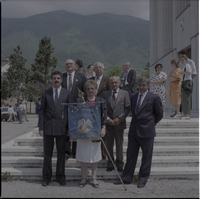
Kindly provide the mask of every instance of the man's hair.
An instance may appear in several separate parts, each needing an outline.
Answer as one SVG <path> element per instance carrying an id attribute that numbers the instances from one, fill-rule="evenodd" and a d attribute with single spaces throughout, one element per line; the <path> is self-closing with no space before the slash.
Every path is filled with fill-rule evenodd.
<path id="1" fill-rule="evenodd" d="M 97 65 L 102 65 L 103 69 L 105 68 L 103 64 L 104 63 L 98 62 L 97 61 L 94 65 L 94 69 L 96 66 Z"/>
<path id="2" fill-rule="evenodd" d="M 53 71 L 51 74 L 51 79 L 52 79 L 54 75 L 60 75 L 61 79 L 63 79 L 63 76 L 61 72 L 59 71 Z"/>
<path id="3" fill-rule="evenodd" d="M 150 83 L 150 82 L 149 78 L 145 77 L 139 77 L 137 81 L 137 83 L 143 82 L 147 82 L 147 85 L 151 84 Z"/>
<path id="4" fill-rule="evenodd" d="M 178 53 L 180 54 L 186 54 L 184 55 L 188 56 L 188 54 L 186 50 L 183 50 Z"/>
<path id="5" fill-rule="evenodd" d="M 112 78 L 117 78 L 118 80 L 119 81 L 120 81 L 120 77 L 118 76 L 111 76 L 110 79 L 111 82 Z"/>

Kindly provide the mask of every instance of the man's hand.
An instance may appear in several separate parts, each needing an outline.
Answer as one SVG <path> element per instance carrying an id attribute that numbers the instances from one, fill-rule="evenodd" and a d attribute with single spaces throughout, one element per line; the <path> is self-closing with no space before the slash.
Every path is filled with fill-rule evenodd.
<path id="1" fill-rule="evenodd" d="M 113 120 L 112 119 L 108 119 L 107 121 L 110 126 L 114 126 L 115 125 Z"/>
<path id="2" fill-rule="evenodd" d="M 41 130 L 40 129 L 39 134 L 42 138 L 44 136 L 44 132 L 45 131 Z"/>
<path id="3" fill-rule="evenodd" d="M 115 126 L 117 126 L 123 121 L 119 118 L 115 118 L 113 121 Z"/>

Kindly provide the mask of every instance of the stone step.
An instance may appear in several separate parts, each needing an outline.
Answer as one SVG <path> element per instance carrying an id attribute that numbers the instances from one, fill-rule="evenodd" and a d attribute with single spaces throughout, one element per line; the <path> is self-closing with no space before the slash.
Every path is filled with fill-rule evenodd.
<path id="1" fill-rule="evenodd" d="M 198 156 L 153 156 L 152 165 L 152 167 L 187 167 L 198 167 L 199 163 L 199 161 Z M 43 162 L 43 157 L 37 157 L 9 156 L 2 156 L 1 161 L 2 159 L 2 167 L 7 168 L 5 167 L 22 168 L 42 168 Z M 80 162 L 75 159 L 71 158 L 66 161 L 66 168 L 80 168 Z M 100 160 L 102 161 L 98 162 L 98 167 L 101 168 L 106 168 L 107 166 L 107 160 Z M 52 159 L 52 166 L 56 168 L 56 164 L 57 160 L 55 156 Z M 138 157 L 137 167 L 141 166 L 141 156 Z M 126 161 L 126 157 L 124 157 L 124 164 Z"/>
<path id="2" fill-rule="evenodd" d="M 163 119 L 155 126 L 158 128 L 172 127 L 177 128 L 175 127 L 182 128 L 180 127 L 185 128 L 199 128 L 199 119 L 197 118 L 192 118 L 189 120 L 171 119 L 173 118 L 167 119 L 163 118 L 165 119 Z M 126 119 L 127 125 L 127 127 L 129 127 L 132 119 L 133 118 L 129 117 Z"/>
<path id="3" fill-rule="evenodd" d="M 182 156 L 189 155 L 194 156 L 198 155 L 199 151 L 199 146 L 173 146 L 167 147 L 169 146 L 154 146 L 154 155 L 157 156 L 166 156 L 170 155 L 173 156 L 177 155 Z M 2 156 L 43 156 L 43 147 L 41 146 L 29 147 L 31 146 L 9 146 L 7 147 L 3 147 L 2 150 Z M 127 147 L 128 146 L 124 146 L 123 151 L 125 156 L 126 153 Z M 54 156 L 56 153 L 56 149 L 54 145 Z M 114 151 L 115 153 L 115 149 L 114 147 Z"/>
<path id="4" fill-rule="evenodd" d="M 195 136 L 189 136 L 181 137 L 173 136 L 175 137 L 170 136 L 168 137 L 155 137 L 155 145 L 159 145 L 157 144 L 170 146 L 175 145 L 192 145 L 194 146 L 199 144 L 199 138 Z M 15 142 L 15 146 L 43 146 L 43 138 L 39 137 L 28 137 L 24 138 L 23 137 L 19 138 L 16 138 L 14 142 Z M 124 145 L 127 145 L 128 141 L 128 137 L 126 134 L 124 137 Z"/>
<path id="5" fill-rule="evenodd" d="M 199 176 L 199 168 L 197 167 L 189 167 L 191 168 L 185 167 L 164 167 L 158 168 L 160 167 L 155 167 L 151 169 L 151 178 L 158 178 L 156 177 L 162 178 L 166 177 L 167 178 L 195 178 Z M 36 180 L 41 181 L 42 179 L 42 169 L 40 168 L 2 168 L 2 173 L 9 172 L 10 172 L 10 176 L 12 180 L 18 179 L 19 180 Z M 118 176 L 115 170 L 108 172 L 103 168 L 98 168 L 97 173 L 97 179 L 101 180 L 104 179 L 118 179 Z M 80 168 L 66 168 L 65 171 L 66 176 L 66 180 L 79 180 L 81 179 L 81 175 Z M 89 167 L 88 172 L 88 179 L 91 179 L 91 170 Z M 55 168 L 53 168 L 53 175 L 52 180 L 55 180 Z M 140 168 L 136 168 L 135 173 L 136 174 L 138 173 L 139 169 Z"/>

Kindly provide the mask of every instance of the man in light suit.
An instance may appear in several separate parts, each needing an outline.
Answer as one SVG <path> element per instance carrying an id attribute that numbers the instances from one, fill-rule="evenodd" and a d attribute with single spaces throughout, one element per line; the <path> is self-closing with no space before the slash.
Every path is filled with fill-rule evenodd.
<path id="1" fill-rule="evenodd" d="M 103 63 L 97 62 L 94 65 L 94 70 L 96 74 L 96 77 L 92 77 L 91 79 L 96 81 L 97 83 L 97 89 L 96 96 L 99 97 L 103 98 L 103 92 L 106 91 L 110 90 L 111 88 L 109 80 L 109 78 L 104 76 L 103 74 L 104 72 L 105 67 L 104 67 Z M 102 159 L 106 159 L 106 151 L 102 143 L 101 145 L 102 155 Z M 106 143 L 106 137 L 107 136 L 103 137 L 104 142 Z"/>
<path id="2" fill-rule="evenodd" d="M 115 76 L 114 76 L 110 78 L 111 86 L 112 90 L 107 91 L 103 93 L 103 98 L 104 98 L 107 105 L 107 113 L 108 117 L 107 124 L 107 146 L 109 153 L 111 156 L 112 160 L 114 160 L 113 149 L 114 144 L 114 140 L 115 138 L 116 146 L 116 166 L 118 170 L 118 171 L 122 172 L 124 163 L 123 160 L 123 145 L 124 133 L 124 129 L 126 129 L 126 118 L 128 115 L 130 111 L 130 100 L 128 92 L 123 90 L 119 89 L 120 81 L 119 77 Z M 109 157 L 108 158 L 107 167 L 107 171 L 112 171 L 114 168 L 111 161 Z"/>
<path id="3" fill-rule="evenodd" d="M 132 182 L 137 160 L 140 146 L 142 150 L 142 161 L 139 172 L 139 179 L 137 187 L 140 188 L 144 187 L 150 175 L 151 165 L 153 152 L 154 138 L 156 136 L 155 127 L 158 122 L 162 119 L 163 115 L 162 105 L 161 100 L 158 95 L 152 93 L 148 91 L 150 80 L 144 77 L 138 78 L 138 86 L 139 92 L 135 93 L 131 95 L 131 103 L 132 119 L 129 131 L 128 139 L 127 160 L 122 176 L 122 180 L 123 180 L 125 184 L 129 184 Z M 116 181 L 115 184 L 121 184 L 121 181 Z"/>
<path id="4" fill-rule="evenodd" d="M 75 71 L 76 67 L 76 64 L 74 60 L 70 59 L 68 59 L 67 61 L 66 59 L 65 65 L 66 73 L 63 74 L 63 77 L 62 86 L 70 91 L 69 99 L 69 103 L 76 103 L 79 96 L 78 95 L 78 89 L 80 89 L 86 96 L 85 86 L 86 78 L 84 74 L 78 73 Z M 66 156 L 67 160 L 70 156 L 71 153 L 74 159 L 75 158 L 76 152 L 76 142 L 72 142 L 72 151 L 71 148 L 71 142 L 69 141 L 69 137 L 67 137 L 66 140 Z"/>
<path id="5" fill-rule="evenodd" d="M 129 92 L 129 96 L 131 96 L 131 94 L 136 92 L 137 91 L 136 78 L 136 72 L 135 70 L 131 68 L 130 62 L 127 62 L 122 66 L 123 70 L 123 74 L 121 76 L 122 81 L 123 79 L 123 84 L 121 85 L 121 89 L 125 90 Z"/>
<path id="6" fill-rule="evenodd" d="M 68 121 L 66 104 L 64 107 L 61 103 L 67 103 L 68 99 L 69 91 L 66 89 L 61 87 L 62 77 L 62 73 L 59 71 L 53 71 L 51 75 L 51 81 L 53 87 L 47 90 L 43 93 L 42 98 L 40 109 L 39 118 L 39 133 L 43 138 L 44 157 L 43 166 L 43 179 L 42 186 L 47 186 L 51 180 L 52 174 L 52 158 L 54 143 L 54 139 L 56 139 L 57 157 L 56 178 L 60 185 L 66 185 L 65 176 L 65 139 L 67 134 L 68 126 L 67 121 Z"/>

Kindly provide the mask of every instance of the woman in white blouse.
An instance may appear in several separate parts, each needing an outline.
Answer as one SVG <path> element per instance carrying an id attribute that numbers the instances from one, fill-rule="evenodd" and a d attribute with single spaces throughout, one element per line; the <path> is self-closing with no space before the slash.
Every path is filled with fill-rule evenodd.
<path id="1" fill-rule="evenodd" d="M 191 99 L 192 93 L 185 90 L 184 91 L 183 85 L 185 85 L 191 87 L 192 87 L 192 70 L 191 66 L 187 63 L 187 56 L 182 56 L 180 59 L 180 61 L 183 67 L 182 66 L 182 71 L 180 72 L 182 75 L 181 81 L 182 81 L 181 99 L 182 109 L 184 115 L 185 116 L 181 118 L 184 119 L 190 119 L 190 115 Z"/>

